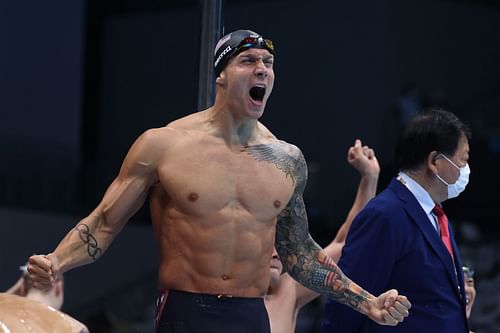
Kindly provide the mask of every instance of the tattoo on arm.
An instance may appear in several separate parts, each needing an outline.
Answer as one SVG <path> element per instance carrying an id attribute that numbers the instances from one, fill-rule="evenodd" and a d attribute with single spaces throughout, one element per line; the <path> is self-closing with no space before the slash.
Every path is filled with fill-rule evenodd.
<path id="1" fill-rule="evenodd" d="M 370 298 L 370 294 L 355 284 L 346 276 L 342 272 L 332 259 L 326 255 L 310 236 L 308 228 L 307 216 L 302 196 L 306 181 L 307 171 L 305 167 L 294 169 L 292 176 L 295 181 L 296 190 L 288 204 L 278 217 L 276 237 L 276 247 L 285 268 L 290 275 L 303 285 L 319 293 L 327 295 L 342 303 L 358 309 L 363 302 Z M 306 165 L 302 153 L 298 155 L 295 166 Z"/>
<path id="2" fill-rule="evenodd" d="M 89 256 L 94 260 L 96 260 L 98 256 L 102 253 L 102 249 L 98 246 L 98 243 L 94 236 L 90 233 L 90 229 L 89 228 L 86 224 L 80 223 L 75 228 L 75 229 L 78 233 L 80 238 L 87 246 L 87 251 Z"/>
<path id="3" fill-rule="evenodd" d="M 247 153 L 258 161 L 264 161 L 272 163 L 288 177 L 292 179 L 295 186 L 295 192 L 288 204 L 278 217 L 276 240 L 276 247 L 286 270 L 298 281 L 305 286 L 322 294 L 326 294 L 340 302 L 357 309 L 370 295 L 345 276 L 332 259 L 328 257 L 312 239 L 309 234 L 305 207 L 302 196 L 307 180 L 307 166 L 304 158 L 300 150 L 291 148 L 291 146 L 279 143 L 253 145 L 244 149 Z"/>

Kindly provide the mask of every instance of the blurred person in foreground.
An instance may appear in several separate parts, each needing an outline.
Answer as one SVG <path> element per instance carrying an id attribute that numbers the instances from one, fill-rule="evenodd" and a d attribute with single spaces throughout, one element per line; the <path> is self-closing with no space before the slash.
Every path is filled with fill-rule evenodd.
<path id="1" fill-rule="evenodd" d="M 89 333 L 85 325 L 66 314 L 60 311 L 64 300 L 64 283 L 62 275 L 58 276 L 52 287 L 46 290 L 40 290 L 32 287 L 26 270 L 26 266 L 20 266 L 22 272 L 21 276 L 13 286 L 3 293 L 0 293 L 0 333 L 31 333 L 35 332 L 40 333 Z"/>

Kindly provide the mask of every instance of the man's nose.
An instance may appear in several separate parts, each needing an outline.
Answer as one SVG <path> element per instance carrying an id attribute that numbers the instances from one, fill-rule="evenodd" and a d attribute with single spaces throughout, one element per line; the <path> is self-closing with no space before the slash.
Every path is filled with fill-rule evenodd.
<path id="1" fill-rule="evenodd" d="M 258 61 L 257 59 L 255 71 L 256 75 L 261 77 L 266 78 L 268 75 L 268 69 L 264 63 L 262 59 L 259 59 Z"/>

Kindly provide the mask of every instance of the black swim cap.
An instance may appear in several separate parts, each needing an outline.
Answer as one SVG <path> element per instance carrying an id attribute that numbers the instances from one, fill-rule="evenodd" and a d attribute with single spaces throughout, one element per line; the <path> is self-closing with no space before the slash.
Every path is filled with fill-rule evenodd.
<path id="1" fill-rule="evenodd" d="M 226 35 L 219 40 L 215 48 L 214 55 L 214 68 L 215 66 L 216 78 L 226 66 L 229 60 L 234 56 L 250 48 L 260 48 L 268 50 L 272 54 L 274 55 L 274 47 L 272 41 L 265 39 L 259 34 L 250 30 L 237 30 Z"/>

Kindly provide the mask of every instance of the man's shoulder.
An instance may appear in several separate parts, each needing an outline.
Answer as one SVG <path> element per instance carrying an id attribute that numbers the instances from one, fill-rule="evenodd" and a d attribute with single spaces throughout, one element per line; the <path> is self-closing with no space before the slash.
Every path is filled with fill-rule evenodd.
<path id="1" fill-rule="evenodd" d="M 271 143 L 275 145 L 280 147 L 281 149 L 285 151 L 289 154 L 294 156 L 301 155 L 302 155 L 302 153 L 298 146 L 295 145 L 282 140 L 276 139 L 274 140 L 272 140 Z"/>
<path id="2" fill-rule="evenodd" d="M 302 153 L 300 149 L 295 145 L 290 143 L 283 140 L 281 140 L 273 136 L 268 136 L 260 143 L 262 144 L 274 147 L 285 153 L 294 157 L 302 157 Z"/>
<path id="3" fill-rule="evenodd" d="M 382 211 L 389 211 L 398 210 L 402 209 L 404 203 L 397 197 L 392 189 L 386 188 L 367 203 L 366 207 L 369 208 L 374 209 Z"/>
<path id="4" fill-rule="evenodd" d="M 161 140 L 170 139 L 167 141 L 178 140 L 184 138 L 186 134 L 193 132 L 198 132 L 203 122 L 203 115 L 207 111 L 202 111 L 193 113 L 177 119 L 171 121 L 162 127 L 148 129 L 142 135 L 151 140 Z"/>
<path id="5" fill-rule="evenodd" d="M 168 123 L 164 128 L 180 130 L 187 130 L 194 129 L 198 128 L 203 120 L 206 116 L 207 110 L 196 112 L 174 120 Z"/>
<path id="6" fill-rule="evenodd" d="M 248 147 L 246 149 L 250 154 L 260 160 L 274 161 L 276 163 L 287 169 L 298 171 L 299 170 L 305 170 L 306 163 L 303 154 L 297 146 L 275 138 L 266 138 L 253 143 Z"/>
<path id="7" fill-rule="evenodd" d="M 358 214 L 360 220 L 370 219 L 372 221 L 377 221 L 382 225 L 402 225 L 401 221 L 408 219 L 407 215 L 405 202 L 400 199 L 391 188 L 386 188 L 366 204 L 365 208 Z"/>
<path id="8" fill-rule="evenodd" d="M 147 130 L 140 136 L 138 140 L 141 144 L 146 145 L 152 145 L 156 146 L 161 145 L 168 143 L 177 138 L 182 138 L 182 132 L 180 129 L 166 125 L 165 127 L 153 128 Z"/>
<path id="9" fill-rule="evenodd" d="M 368 211 L 371 213 L 377 213 L 384 214 L 388 212 L 393 212 L 396 210 L 402 210 L 404 206 L 404 202 L 400 199 L 393 189 L 389 185 L 374 197 L 370 200 L 366 204 L 362 211 Z"/>
<path id="10" fill-rule="evenodd" d="M 152 128 L 145 131 L 138 137 L 131 147 L 130 151 L 133 152 L 132 156 L 152 161 L 157 159 L 159 157 L 164 155 L 167 151 L 170 151 L 182 141 L 186 136 L 180 129 L 174 127 L 164 126 L 166 127 Z"/>

